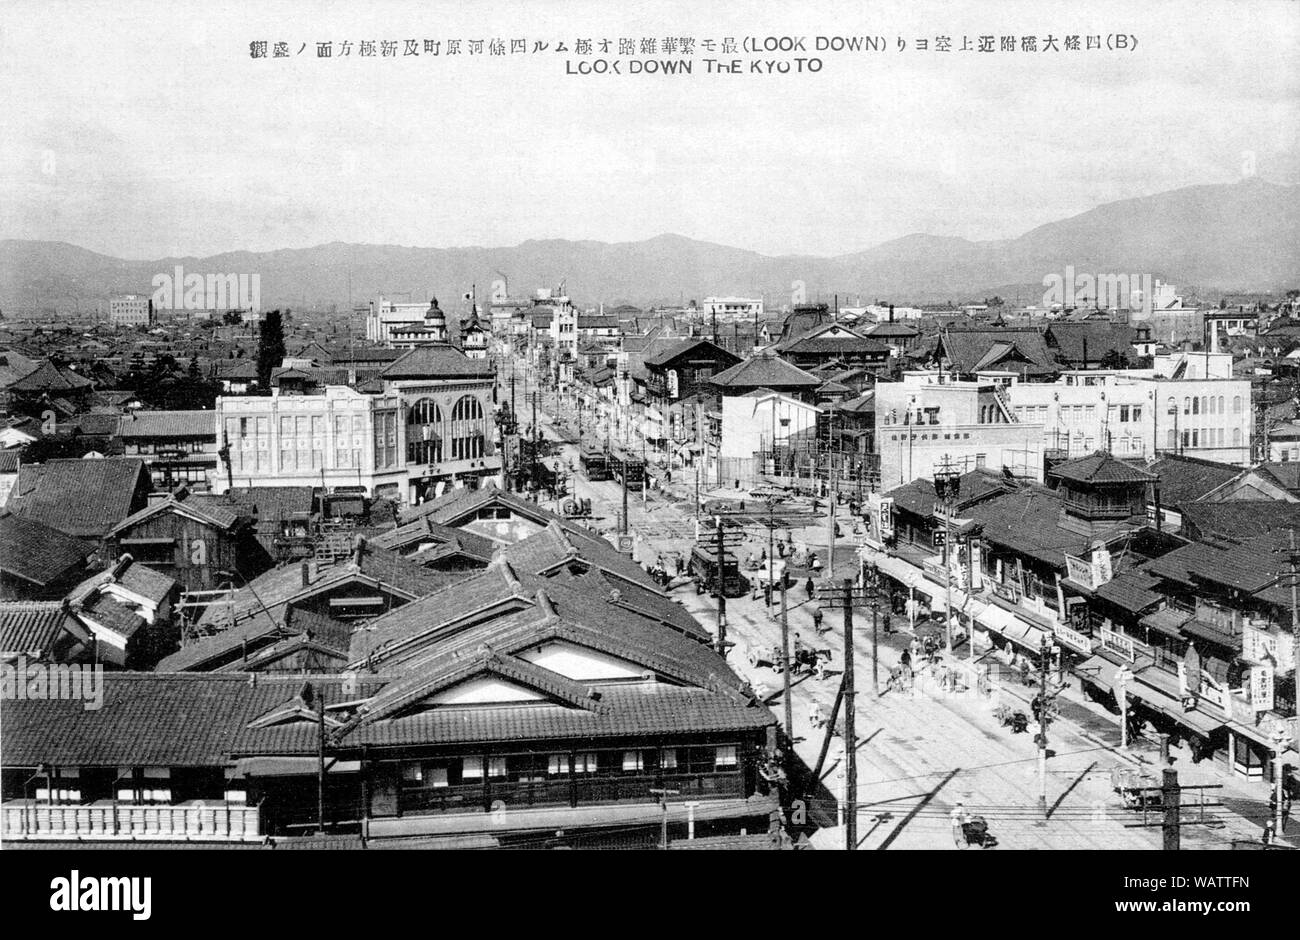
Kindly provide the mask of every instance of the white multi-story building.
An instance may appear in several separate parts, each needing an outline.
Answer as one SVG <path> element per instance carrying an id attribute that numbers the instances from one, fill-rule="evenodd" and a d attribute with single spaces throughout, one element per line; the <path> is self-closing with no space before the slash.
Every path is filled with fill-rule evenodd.
<path id="1" fill-rule="evenodd" d="M 217 399 L 216 418 L 221 445 L 229 447 L 229 475 L 223 465 L 214 473 L 213 491 L 222 493 L 230 486 L 282 486 L 361 487 L 368 495 L 387 497 L 410 504 L 433 498 L 453 486 L 475 487 L 488 478 L 500 481 L 502 462 L 496 450 L 491 422 L 494 378 L 490 362 L 471 359 L 453 346 L 419 346 L 389 365 L 381 375 L 383 393 L 364 394 L 345 386 L 327 386 L 321 394 L 222 397 Z"/>
<path id="2" fill-rule="evenodd" d="M 147 327 L 153 324 L 153 308 L 151 298 L 143 295 L 128 294 L 112 298 L 109 304 L 110 321 L 114 326 L 131 327 L 143 326 Z"/>
<path id="3" fill-rule="evenodd" d="M 706 297 L 702 303 L 701 309 L 704 316 L 709 317 L 715 316 L 728 319 L 738 318 L 743 319 L 764 316 L 764 299 L 729 297 Z"/>
<path id="4" fill-rule="evenodd" d="M 220 397 L 216 401 L 216 424 L 223 448 L 228 447 L 229 473 L 219 465 L 212 481 L 213 492 L 224 493 L 231 482 L 235 486 L 284 486 L 363 487 L 367 494 L 405 491 L 406 463 L 400 448 L 399 421 L 402 403 L 398 395 L 365 395 L 345 386 L 329 386 L 320 394 Z"/>
<path id="5" fill-rule="evenodd" d="M 978 381 L 958 381 L 938 371 L 905 372 L 901 382 L 878 382 L 875 387 L 876 446 L 880 457 L 882 489 L 887 490 L 919 478 L 928 478 L 945 462 L 960 472 L 986 467 L 995 471 L 1003 467 L 1017 477 L 1043 481 L 1043 424 L 1019 420 L 1012 411 L 1002 383 L 991 378 Z"/>
<path id="6" fill-rule="evenodd" d="M 1244 466 L 1250 462 L 1253 421 L 1249 380 L 1232 378 L 1230 354 L 1189 352 L 1156 357 L 1154 369 L 1140 370 L 1066 372 L 1054 383 L 1023 383 L 1008 375 L 1005 389 L 1016 419 L 1043 425 L 1043 449 L 1073 459 L 1102 449 L 1117 457 L 1152 457 L 1163 451 Z"/>
<path id="7" fill-rule="evenodd" d="M 406 331 L 418 330 L 422 328 L 429 305 L 421 303 L 397 303 L 380 296 L 369 303 L 366 322 L 366 336 L 372 343 L 391 343 L 393 330 Z"/>

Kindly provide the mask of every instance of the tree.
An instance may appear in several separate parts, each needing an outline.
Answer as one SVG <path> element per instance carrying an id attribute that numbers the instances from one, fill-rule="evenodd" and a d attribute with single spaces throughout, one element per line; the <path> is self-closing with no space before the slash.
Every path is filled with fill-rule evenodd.
<path id="1" fill-rule="evenodd" d="M 192 380 L 198 380 L 202 378 L 197 355 L 193 355 L 190 361 L 187 372 L 188 378 Z"/>
<path id="2" fill-rule="evenodd" d="M 285 346 L 281 313 L 278 309 L 266 314 L 260 327 L 257 360 L 258 385 L 262 389 L 269 389 L 272 371 L 281 364 L 286 350 Z"/>

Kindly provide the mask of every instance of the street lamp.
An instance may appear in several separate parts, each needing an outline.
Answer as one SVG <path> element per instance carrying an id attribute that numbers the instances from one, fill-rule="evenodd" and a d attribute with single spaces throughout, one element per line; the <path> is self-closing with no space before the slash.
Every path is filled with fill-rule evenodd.
<path id="1" fill-rule="evenodd" d="M 952 620 L 951 559 L 951 520 L 953 507 L 960 492 L 960 475 L 952 464 L 949 457 L 945 455 L 943 461 L 934 471 L 933 478 L 936 497 L 943 506 L 944 532 L 943 560 L 945 572 L 945 628 L 947 652 L 950 657 L 953 651 Z"/>
<path id="2" fill-rule="evenodd" d="M 1283 824 L 1283 788 L 1285 773 L 1285 766 L 1282 761 L 1282 755 L 1291 737 L 1285 726 L 1276 726 L 1271 735 L 1271 740 L 1273 745 L 1274 759 L 1273 767 L 1275 780 L 1273 821 L 1275 838 L 1282 834 Z"/>

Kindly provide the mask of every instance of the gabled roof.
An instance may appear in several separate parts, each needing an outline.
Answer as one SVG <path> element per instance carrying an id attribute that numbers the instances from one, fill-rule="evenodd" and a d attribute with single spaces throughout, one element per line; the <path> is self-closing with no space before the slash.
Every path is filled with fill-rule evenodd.
<path id="1" fill-rule="evenodd" d="M 702 337 L 680 339 L 659 349 L 651 356 L 644 359 L 644 364 L 648 367 L 656 367 L 665 366 L 681 356 L 688 355 L 697 357 L 704 356 L 714 360 L 722 360 L 733 364 L 740 361 L 740 357 Z"/>
<path id="2" fill-rule="evenodd" d="M 1050 374 L 1059 371 L 1042 333 L 1037 328 L 1025 329 L 1006 328 L 986 329 L 967 329 L 949 328 L 941 331 L 936 341 L 935 357 L 948 359 L 951 370 L 964 375 L 995 366 L 1024 374 Z"/>
<path id="3" fill-rule="evenodd" d="M 711 381 L 713 385 L 726 389 L 771 388 L 816 388 L 822 381 L 816 376 L 784 360 L 769 354 L 761 354 L 749 358 L 715 375 Z"/>
<path id="4" fill-rule="evenodd" d="M 406 599 L 422 597 L 440 589 L 454 581 L 457 575 L 429 570 L 402 557 L 393 551 L 364 545 L 360 565 L 352 555 L 348 560 L 314 570 L 308 563 L 291 564 L 267 571 L 233 593 L 230 604 L 211 605 L 199 620 L 201 624 L 224 624 L 233 618 L 237 623 L 250 618 L 266 621 L 282 620 L 285 606 L 350 583 L 364 583 L 378 588 L 389 594 Z M 308 564 L 308 585 L 303 583 L 302 564 Z"/>
<path id="5" fill-rule="evenodd" d="M 109 535 L 114 536 L 130 529 L 151 518 L 166 513 L 173 513 L 227 532 L 234 530 L 247 519 L 234 509 L 209 500 L 194 500 L 173 495 L 166 499 L 155 502 L 124 519 L 110 530 Z"/>
<path id="6" fill-rule="evenodd" d="M 124 458 L 51 459 L 41 464 L 24 464 L 6 506 L 16 515 L 41 522 L 75 537 L 100 538 L 131 513 L 137 491 L 148 488 L 149 480 L 144 459 Z"/>

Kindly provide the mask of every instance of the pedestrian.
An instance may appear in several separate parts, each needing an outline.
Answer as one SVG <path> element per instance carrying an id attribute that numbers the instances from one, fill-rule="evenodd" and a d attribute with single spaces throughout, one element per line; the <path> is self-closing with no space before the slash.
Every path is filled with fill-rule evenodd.
<path id="1" fill-rule="evenodd" d="M 824 616 L 823 612 L 819 607 L 813 611 L 813 622 L 815 629 L 819 634 L 824 632 L 822 627 Z"/>
<path id="2" fill-rule="evenodd" d="M 912 657 L 908 649 L 904 649 L 900 657 L 900 664 L 904 671 L 906 672 L 911 670 Z"/>
<path id="3" fill-rule="evenodd" d="M 891 621 L 891 615 L 887 610 L 883 616 L 883 628 L 886 635 L 892 635 L 893 631 Z"/>
<path id="4" fill-rule="evenodd" d="M 813 553 L 812 555 L 811 564 L 812 569 L 816 572 L 820 572 L 823 566 L 817 554 Z"/>
<path id="5" fill-rule="evenodd" d="M 815 587 L 813 579 L 809 577 L 806 583 L 806 590 L 809 600 L 813 598 L 815 591 Z"/>
<path id="6" fill-rule="evenodd" d="M 764 584 L 764 598 L 766 606 L 770 607 L 772 603 L 772 586 L 770 580 Z"/>

